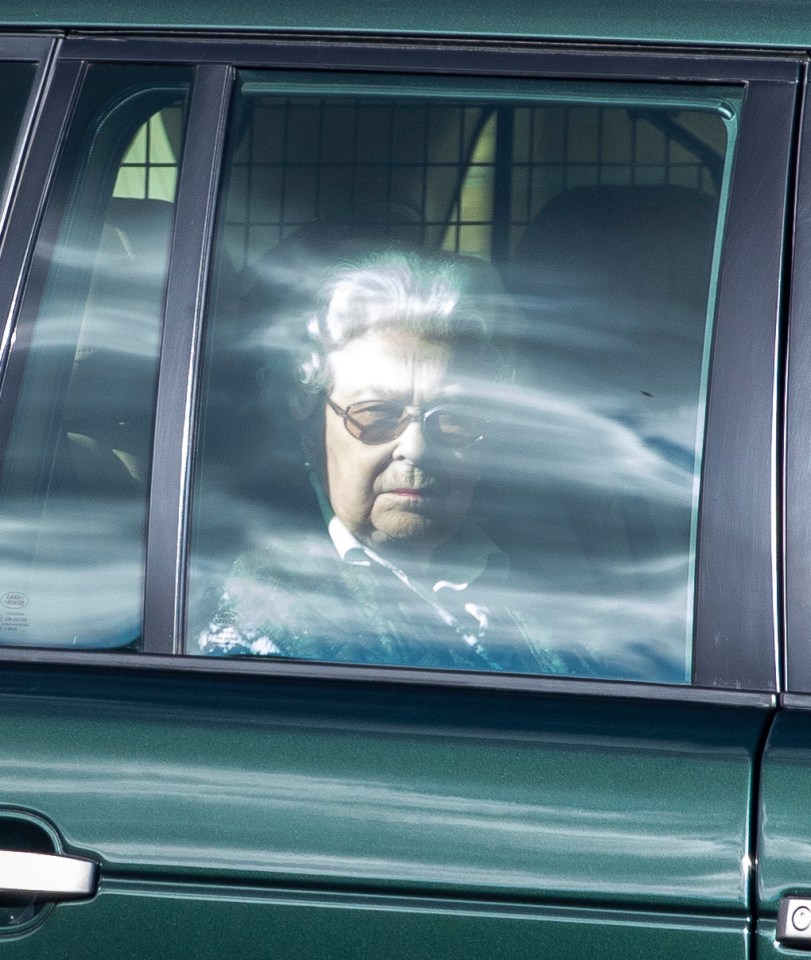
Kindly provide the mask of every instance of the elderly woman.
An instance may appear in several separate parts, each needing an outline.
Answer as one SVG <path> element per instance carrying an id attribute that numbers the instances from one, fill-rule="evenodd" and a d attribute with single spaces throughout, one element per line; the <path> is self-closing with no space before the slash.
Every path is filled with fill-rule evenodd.
<path id="1" fill-rule="evenodd" d="M 319 530 L 296 533 L 295 562 L 280 543 L 237 559 L 214 617 L 198 635 L 199 651 L 211 654 L 258 654 L 334 661 L 531 672 L 559 672 L 567 668 L 558 656 L 539 646 L 516 611 L 502 601 L 507 557 L 469 518 L 487 431 L 487 392 L 510 375 L 510 366 L 495 344 L 494 329 L 501 294 L 485 264 L 455 259 L 427 259 L 413 254 L 389 253 L 341 269 L 324 285 L 322 306 L 307 323 L 307 345 L 297 361 L 291 410 L 297 422 L 320 517 Z"/>

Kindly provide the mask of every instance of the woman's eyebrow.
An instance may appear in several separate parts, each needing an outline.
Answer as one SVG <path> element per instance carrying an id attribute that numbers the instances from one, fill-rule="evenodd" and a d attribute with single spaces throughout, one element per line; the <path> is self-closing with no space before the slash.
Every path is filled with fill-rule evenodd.
<path id="1" fill-rule="evenodd" d="M 366 383 L 359 387 L 351 389 L 344 395 L 347 403 L 371 402 L 380 401 L 401 403 L 406 407 L 414 404 L 414 394 L 409 390 L 382 383 Z M 455 400 L 470 400 L 475 396 L 472 391 L 457 383 L 452 383 L 440 386 L 429 396 L 421 400 L 419 406 L 436 401 Z"/>
<path id="2" fill-rule="evenodd" d="M 374 402 L 379 400 L 400 402 L 407 406 L 411 401 L 413 396 L 407 391 L 399 390 L 383 385 L 373 385 L 371 386 L 366 386 L 361 390 L 351 392 L 350 396 L 357 395 L 359 399 L 351 401 L 354 403 L 363 402 Z"/>

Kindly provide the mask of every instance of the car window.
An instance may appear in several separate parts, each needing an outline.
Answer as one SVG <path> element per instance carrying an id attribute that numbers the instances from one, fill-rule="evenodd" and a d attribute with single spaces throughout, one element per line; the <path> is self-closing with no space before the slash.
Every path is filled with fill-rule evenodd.
<path id="1" fill-rule="evenodd" d="M 145 529 L 157 371 L 178 159 L 182 146 L 184 113 L 189 85 L 189 71 L 112 66 L 90 66 L 39 237 L 3 388 L 7 420 L 0 422 L 0 448 L 3 452 L 0 480 L 0 581 L 3 585 L 0 643 L 25 645 L 137 648 L 141 634 Z"/>
<path id="2" fill-rule="evenodd" d="M 4 108 L 0 117 L 0 195 L 5 201 L 9 186 L 8 180 L 19 133 L 37 70 L 37 64 L 24 62 L 2 62 L 0 66 L 0 77 L 2 81 L 4 93 Z"/>
<path id="3" fill-rule="evenodd" d="M 248 72 L 241 75 L 234 104 L 205 341 L 194 486 L 186 651 L 191 654 L 268 656 L 309 660 L 685 682 L 690 680 L 699 481 L 716 273 L 741 98 L 733 88 L 595 83 L 447 81 L 346 76 L 339 84 L 313 76 Z"/>

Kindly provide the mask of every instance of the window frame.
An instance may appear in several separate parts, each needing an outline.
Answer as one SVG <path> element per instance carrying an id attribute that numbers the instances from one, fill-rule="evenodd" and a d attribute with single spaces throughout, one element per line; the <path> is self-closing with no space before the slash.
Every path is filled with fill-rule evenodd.
<path id="1" fill-rule="evenodd" d="M 31 159 L 32 170 L 13 212 L 17 271 L 7 257 L 0 267 L 0 308 L 11 313 L 18 297 L 17 279 L 30 249 L 38 174 L 41 198 L 49 178 L 47 163 L 64 137 L 69 109 L 84 62 L 198 64 L 189 113 L 186 147 L 180 175 L 161 356 L 151 486 L 142 653 L 115 655 L 115 665 L 210 674 L 229 673 L 534 691 L 583 692 L 672 700 L 746 699 L 748 694 L 722 691 L 776 691 L 779 683 L 778 644 L 781 629 L 780 532 L 773 520 L 779 501 L 778 432 L 781 420 L 781 272 L 787 211 L 786 187 L 792 160 L 795 96 L 800 80 L 800 59 L 680 52 L 555 49 L 548 46 L 420 42 L 404 47 L 395 41 L 186 39 L 137 36 L 132 38 L 74 37 L 62 42 L 52 96 L 46 101 Z M 527 676 L 507 676 L 264 659 L 248 660 L 179 656 L 184 617 L 185 579 L 197 381 L 215 211 L 230 94 L 236 69 L 249 67 L 435 75 L 736 84 L 746 88 L 722 254 L 708 396 L 697 561 L 693 683 L 687 686 Z M 0 647 L 0 660 L 111 665 L 110 653 Z M 763 178 L 764 157 L 772 176 Z"/>
<path id="2" fill-rule="evenodd" d="M 36 67 L 30 93 L 22 116 L 20 128 L 11 156 L 8 179 L 0 192 L 0 225 L 5 222 L 14 188 L 21 166 L 37 106 L 43 94 L 49 65 L 58 46 L 57 37 L 36 36 L 0 36 L 0 62 L 10 61 L 35 63 Z"/>
<path id="3" fill-rule="evenodd" d="M 12 231 L 10 223 L 13 198 L 19 185 L 23 167 L 28 171 L 37 163 L 30 158 L 29 142 L 45 96 L 52 82 L 53 74 L 53 61 L 59 48 L 60 40 L 56 35 L 26 36 L 0 36 L 0 62 L 12 60 L 37 63 L 31 91 L 22 117 L 21 126 L 12 154 L 7 182 L 0 190 L 0 248 L 3 253 L 3 262 L 8 261 L 22 265 L 22 261 L 16 258 L 14 238 L 17 231 Z M 10 311 L 4 311 L 0 316 L 0 335 L 0 384 L 4 371 L 4 364 L 13 330 L 13 319 Z M 0 304 L 4 304 L 5 284 L 11 279 L 11 271 L 0 266 Z M 57 124 L 57 133 L 61 131 L 61 125 Z M 4 234 L 6 226 L 10 227 Z"/>

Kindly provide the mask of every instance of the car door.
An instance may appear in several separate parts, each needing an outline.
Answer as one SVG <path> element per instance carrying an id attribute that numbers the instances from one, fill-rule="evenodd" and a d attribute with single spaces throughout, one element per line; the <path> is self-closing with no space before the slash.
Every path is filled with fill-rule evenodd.
<path id="1" fill-rule="evenodd" d="M 775 456 L 779 299 L 798 64 L 788 60 L 419 46 L 367 42 L 75 39 L 64 41 L 11 212 L 0 289 L 10 322 L 0 405 L 4 499 L 0 814 L 5 894 L 1 949 L 9 956 L 538 956 L 750 956 L 755 764 L 776 700 Z M 452 666 L 359 650 L 354 619 L 322 628 L 331 599 L 308 545 L 325 540 L 317 513 L 306 516 L 295 413 L 284 390 L 288 319 L 299 330 L 324 261 L 367 262 L 371 250 L 476 266 L 488 276 L 477 306 L 497 305 L 493 350 L 509 360 L 510 376 L 481 386 L 489 411 L 473 511 L 513 570 L 499 596 L 546 667 Z M 236 587 L 292 598 L 314 642 L 269 657 L 265 633 L 241 631 L 222 595 Z M 265 581 L 239 559 L 260 540 L 285 559 Z M 261 611 L 261 630 L 278 631 L 287 613 Z"/>

